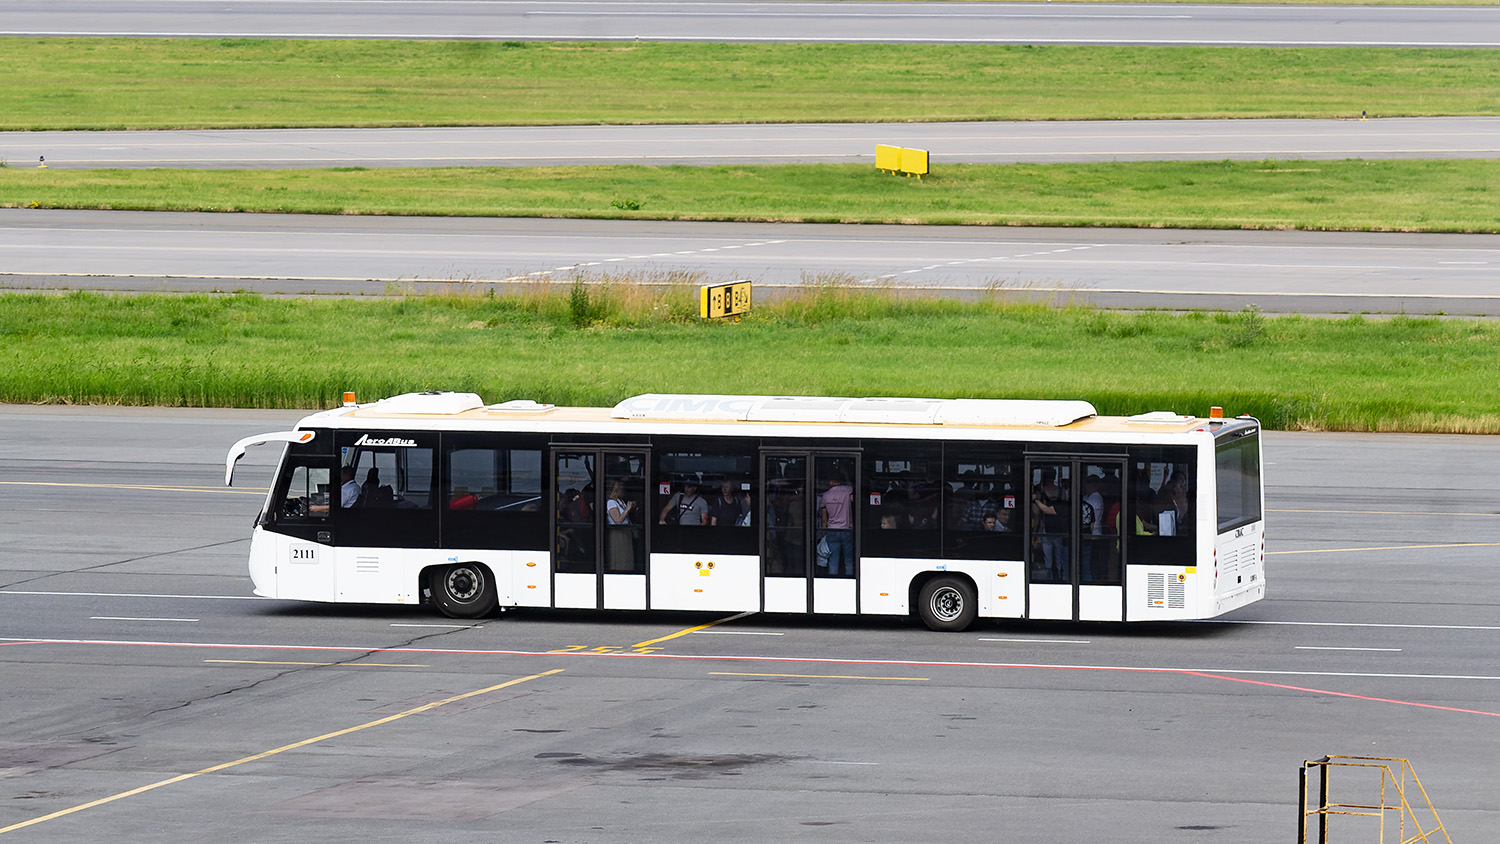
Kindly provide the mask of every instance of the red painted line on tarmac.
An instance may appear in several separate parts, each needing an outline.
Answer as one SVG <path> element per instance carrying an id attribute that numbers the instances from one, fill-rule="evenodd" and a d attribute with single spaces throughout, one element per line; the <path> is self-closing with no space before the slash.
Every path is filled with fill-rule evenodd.
<path id="1" fill-rule="evenodd" d="M 744 655 L 707 655 L 582 651 L 531 651 L 486 649 L 394 648 L 268 644 L 167 642 L 155 641 L 45 639 L 4 642 L 0 644 L 66 644 L 211 649 L 310 651 L 374 654 L 385 653 L 407 653 L 486 656 L 639 658 L 682 661 L 785 663 L 847 665 L 872 665 L 1053 670 L 1161 674 L 1188 676 L 1250 684 L 1312 694 L 1500 718 L 1500 713 L 1319 689 L 1225 675 L 1185 668 L 1138 666 L 1115 666 L 914 660 L 868 660 L 840 658 L 752 656 Z"/>
<path id="2" fill-rule="evenodd" d="M 1467 714 L 1474 714 L 1500 718 L 1500 713 L 1431 704 L 1414 701 L 1370 696 L 1276 683 L 1246 678 L 1234 677 L 1180 669 L 1179 673 L 1208 678 L 1270 687 L 1314 694 L 1424 708 Z"/>

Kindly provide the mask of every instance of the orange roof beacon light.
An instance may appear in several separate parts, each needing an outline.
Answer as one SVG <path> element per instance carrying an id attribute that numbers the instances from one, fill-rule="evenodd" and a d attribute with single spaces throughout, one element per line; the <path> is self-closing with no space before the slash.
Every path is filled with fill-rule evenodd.
<path id="1" fill-rule="evenodd" d="M 1222 420 L 1224 417 L 1224 412 L 1222 407 L 1218 406 L 1211 406 L 1209 414 L 1209 418 L 1213 420 Z M 352 394 L 346 394 L 346 401 L 347 401 Z"/>
<path id="2" fill-rule="evenodd" d="M 353 407 L 357 405 L 356 398 L 356 393 L 353 391 L 345 391 L 343 394 L 343 405 L 346 407 Z"/>

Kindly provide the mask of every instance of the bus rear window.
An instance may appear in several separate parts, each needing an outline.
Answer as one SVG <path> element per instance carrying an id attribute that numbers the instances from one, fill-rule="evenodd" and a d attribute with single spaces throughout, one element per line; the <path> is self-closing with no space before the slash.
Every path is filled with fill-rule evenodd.
<path id="1" fill-rule="evenodd" d="M 1216 445 L 1217 526 L 1220 533 L 1262 520 L 1258 431 Z"/>

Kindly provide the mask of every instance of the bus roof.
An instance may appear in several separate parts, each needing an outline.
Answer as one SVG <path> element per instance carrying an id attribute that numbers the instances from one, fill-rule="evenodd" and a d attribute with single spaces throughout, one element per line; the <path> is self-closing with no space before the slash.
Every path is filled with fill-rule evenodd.
<path id="1" fill-rule="evenodd" d="M 1100 417 L 1088 401 L 1067 401 L 869 397 L 745 396 L 685 394 L 646 394 L 627 398 L 611 408 L 562 407 L 525 400 L 488 405 L 475 393 L 428 392 L 403 394 L 364 405 L 351 404 L 307 418 L 303 424 L 349 427 L 379 423 L 379 427 L 434 427 L 448 430 L 529 428 L 548 429 L 571 425 L 607 425 L 628 431 L 635 423 L 686 423 L 734 426 L 748 423 L 813 425 L 826 430 L 847 426 L 932 430 L 953 429 L 1062 430 L 1092 433 L 1186 433 L 1205 427 L 1210 420 L 1163 411 L 1128 417 Z"/>

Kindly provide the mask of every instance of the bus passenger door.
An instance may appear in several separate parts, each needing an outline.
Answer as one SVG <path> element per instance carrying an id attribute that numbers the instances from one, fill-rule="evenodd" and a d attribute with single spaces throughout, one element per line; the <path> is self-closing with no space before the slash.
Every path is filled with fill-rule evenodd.
<path id="1" fill-rule="evenodd" d="M 761 555 L 764 579 L 764 610 L 770 612 L 856 613 L 858 609 L 856 584 L 858 567 L 859 506 L 857 498 L 859 461 L 857 454 L 832 452 L 764 452 L 762 458 Z M 825 527 L 825 514 L 831 511 L 834 522 Z"/>
<path id="2" fill-rule="evenodd" d="M 645 507 L 647 452 L 600 449 L 558 449 L 553 450 L 553 487 L 552 491 L 554 606 L 561 608 L 646 609 Z"/>
<path id="3" fill-rule="evenodd" d="M 1027 467 L 1030 518 L 1027 525 L 1028 618 L 1097 621 L 1120 621 L 1124 619 L 1123 570 L 1121 564 L 1121 540 L 1117 524 L 1124 491 L 1124 464 L 1122 460 L 1085 458 L 1065 459 L 1030 458 Z"/>

